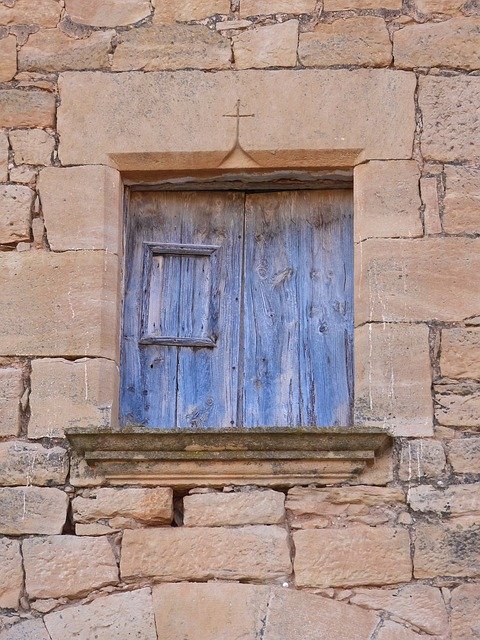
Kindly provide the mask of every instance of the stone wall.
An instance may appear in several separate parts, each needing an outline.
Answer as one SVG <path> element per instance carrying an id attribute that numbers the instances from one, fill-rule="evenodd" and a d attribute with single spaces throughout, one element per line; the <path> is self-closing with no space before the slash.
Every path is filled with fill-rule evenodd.
<path id="1" fill-rule="evenodd" d="M 383 640 L 472 640 L 480 637 L 480 301 L 477 287 L 480 221 L 480 77 L 480 17 L 476 0 L 287 0 L 194 0 L 179 2 L 138 0 L 1 0 L 0 13 L 0 305 L 0 482 L 0 640 L 232 638 Z M 363 188 L 355 191 L 356 216 L 370 209 L 370 225 L 357 229 L 367 270 L 365 289 L 378 286 L 386 295 L 357 300 L 358 345 L 390 327 L 378 344 L 379 365 L 364 373 L 370 384 L 366 393 L 379 407 L 404 416 L 393 449 L 347 487 L 295 487 L 286 491 L 252 488 L 174 492 L 168 487 L 108 488 L 77 456 L 70 456 L 63 430 L 68 426 L 110 426 L 116 390 L 116 331 L 93 331 L 113 304 L 115 286 L 120 225 L 104 221 L 105 203 L 118 213 L 121 197 L 108 125 L 115 112 L 92 113 L 102 84 L 120 110 L 123 82 L 138 83 L 137 75 L 118 73 L 171 71 L 171 106 L 188 122 L 186 69 L 206 79 L 237 70 L 289 70 L 283 89 L 289 103 L 293 82 L 299 91 L 308 68 L 328 70 L 327 91 L 352 83 L 347 119 L 340 110 L 329 113 L 329 129 L 322 123 L 327 148 L 358 109 L 363 119 L 350 122 L 359 142 L 376 113 L 365 108 L 365 99 L 382 83 L 396 96 L 398 82 L 412 87 L 398 109 L 405 121 L 386 132 L 370 128 L 366 157 L 334 156 L 353 166 Z M 159 143 L 170 153 L 183 135 L 204 153 L 211 130 L 192 136 L 191 127 L 165 140 L 146 126 L 138 138 Z M 282 141 L 281 107 L 261 99 L 276 123 L 270 137 Z M 128 136 L 130 151 L 138 141 L 135 122 L 125 119 L 118 137 Z M 71 98 L 86 105 L 82 127 L 73 128 Z M 394 99 L 378 106 L 384 120 L 398 107 Z M 227 136 L 212 149 L 221 160 L 232 140 Z M 385 269 L 393 246 L 400 257 L 395 269 Z M 299 126 L 290 135 L 308 143 L 312 136 Z M 406 283 L 403 295 L 387 295 L 402 277 Z M 220 116 L 233 108 L 227 100 L 217 108 Z M 229 79 L 223 85 L 222 97 L 229 97 Z M 137 170 L 152 159 L 135 159 Z M 294 109 L 301 120 L 301 99 Z"/>

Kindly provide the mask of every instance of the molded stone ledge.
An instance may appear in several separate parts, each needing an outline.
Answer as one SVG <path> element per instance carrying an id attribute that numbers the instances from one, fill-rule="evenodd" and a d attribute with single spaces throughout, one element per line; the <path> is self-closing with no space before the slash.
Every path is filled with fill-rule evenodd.
<path id="1" fill-rule="evenodd" d="M 278 429 L 215 431 L 158 430 L 139 427 L 130 427 L 119 431 L 75 428 L 68 429 L 66 435 L 73 448 L 111 485 L 133 484 L 152 485 L 167 485 L 179 488 L 198 486 L 223 486 L 229 484 L 271 486 L 291 486 L 301 484 L 333 484 L 347 481 L 364 470 L 391 442 L 391 438 L 385 430 L 356 428 Z"/>

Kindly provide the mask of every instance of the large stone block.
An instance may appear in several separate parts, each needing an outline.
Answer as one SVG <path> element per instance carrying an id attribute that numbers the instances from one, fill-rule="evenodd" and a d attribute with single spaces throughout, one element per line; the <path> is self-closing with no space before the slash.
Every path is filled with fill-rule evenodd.
<path id="1" fill-rule="evenodd" d="M 480 233 L 480 170 L 472 167 L 467 167 L 448 165 L 445 168 L 446 185 L 444 205 L 443 225 L 445 232 L 454 234 L 459 233 Z"/>
<path id="2" fill-rule="evenodd" d="M 148 0 L 111 0 L 103 0 L 100 3 L 96 0 L 66 0 L 65 6 L 67 14 L 74 23 L 99 27 L 109 27 L 124 26 L 135 23 L 149 16 L 151 12 L 151 7 Z"/>
<path id="3" fill-rule="evenodd" d="M 121 170 L 217 168 L 230 151 L 235 140 L 236 120 L 222 117 L 234 111 L 236 101 L 240 99 L 243 113 L 254 113 L 255 117 L 242 119 L 240 144 L 260 166 L 320 166 L 350 166 L 366 159 L 398 159 L 411 157 L 415 124 L 414 113 L 415 76 L 408 72 L 360 69 L 325 71 L 249 71 L 206 74 L 201 72 L 104 74 L 100 73 L 65 73 L 60 80 L 61 104 L 59 108 L 60 157 L 63 164 L 116 164 Z"/>
<path id="4" fill-rule="evenodd" d="M 355 423 L 370 426 L 381 426 L 391 429 L 398 436 L 427 436 L 433 434 L 433 404 L 431 394 L 431 368 L 429 350 L 429 331 L 427 325 L 387 324 L 370 324 L 355 329 Z M 370 288 L 372 305 L 376 305 L 377 301 L 376 294 Z M 383 296 L 383 289 L 379 283 L 374 283 L 379 287 L 378 295 Z"/>
<path id="5" fill-rule="evenodd" d="M 114 361 L 103 359 L 85 359 L 74 361 L 59 359 L 42 358 L 32 361 L 30 404 L 31 415 L 28 426 L 28 434 L 29 438 L 63 437 L 65 428 L 70 427 L 108 427 L 111 423 L 111 417 L 117 403 L 118 371 Z"/>
<path id="6" fill-rule="evenodd" d="M 28 186 L 9 184 L 11 185 L 0 185 L 0 243 L 13 243 L 30 239 L 30 229 L 31 209 L 34 193 Z"/>
<path id="7" fill-rule="evenodd" d="M 1 273 L 0 300 L 0 355 L 102 356 L 115 359 L 117 351 L 117 315 L 118 257 L 101 251 L 75 251 L 59 253 L 38 251 L 21 253 L 11 252 L 0 254 Z"/>
<path id="8" fill-rule="evenodd" d="M 434 478 L 443 474 L 446 466 L 446 457 L 441 441 L 433 439 L 423 439 L 408 439 L 401 444 L 398 474 L 400 479 L 408 482 L 420 480 L 422 478 Z"/>
<path id="9" fill-rule="evenodd" d="M 383 18 L 368 16 L 345 18 L 329 23 L 318 23 L 313 31 L 301 33 L 299 39 L 298 54 L 300 62 L 305 66 L 326 67 L 340 65 L 355 65 L 388 66 L 392 58 L 392 48 L 385 22 Z"/>
<path id="10" fill-rule="evenodd" d="M 123 593 L 117 593 L 98 598 L 89 603 L 72 607 L 48 614 L 44 618 L 51 640 L 65 640 L 69 638 L 80 640 L 92 640 L 96 638 L 100 640 L 157 640 L 150 588 L 145 588 Z"/>
<path id="11" fill-rule="evenodd" d="M 20 543 L 15 540 L 10 540 L 6 538 L 0 538 L 0 565 L 2 568 L 2 578 L 0 584 L 0 608 L 17 608 L 22 591 L 23 585 L 23 576 L 22 559 L 20 551 Z"/>
<path id="12" fill-rule="evenodd" d="M 454 516 L 472 515 L 476 516 L 480 515 L 480 483 L 476 483 L 465 485 L 454 485 L 441 489 L 437 489 L 429 485 L 422 485 L 410 488 L 408 495 L 408 501 L 412 510 L 420 512 L 432 512 L 439 515 Z"/>
<path id="13" fill-rule="evenodd" d="M 457 160 L 478 161 L 480 157 L 480 76 L 461 75 L 450 77 L 429 75 L 421 77 L 419 81 L 419 104 L 423 117 L 423 129 L 421 145 L 424 158 L 448 162 Z"/>
<path id="14" fill-rule="evenodd" d="M 412 69 L 418 67 L 446 67 L 472 70 L 480 68 L 480 20 L 472 17 L 466 18 L 455 18 L 442 22 L 431 22 L 408 25 L 399 30 L 395 31 L 393 39 L 394 45 L 393 50 L 396 67 Z"/>
<path id="15" fill-rule="evenodd" d="M 23 378 L 21 369 L 12 367 L 0 368 L 0 436 L 15 436 L 19 434 L 20 426 L 20 400 L 24 391 Z"/>
<path id="16" fill-rule="evenodd" d="M 470 437 L 468 438 L 455 439 L 448 442 L 447 449 L 448 459 L 455 473 L 480 473 L 480 437 Z"/>
<path id="17" fill-rule="evenodd" d="M 66 450 L 60 447 L 46 448 L 39 444 L 21 441 L 0 442 L 0 485 L 6 486 L 27 485 L 31 484 L 43 486 L 65 483 L 68 471 L 68 456 Z"/>
<path id="18" fill-rule="evenodd" d="M 51 639 L 42 620 L 38 619 L 31 619 L 19 623 L 0 631 L 0 640 L 51 640 Z"/>
<path id="19" fill-rule="evenodd" d="M 452 635 L 452 640 L 477 640 L 480 636 L 480 611 L 478 605 L 480 598 L 480 584 L 462 584 L 452 591 L 451 605 L 452 609 L 451 617 Z"/>
<path id="20" fill-rule="evenodd" d="M 480 328 L 471 329 L 456 328 L 452 329 L 445 329 L 442 331 L 440 365 L 442 375 L 448 378 L 463 378 L 480 380 Z"/>
<path id="21" fill-rule="evenodd" d="M 231 50 L 229 40 L 218 33 L 203 25 L 160 25 L 156 26 L 148 26 L 124 32 L 119 37 L 119 41 L 114 54 L 112 67 L 114 71 L 124 71 L 140 69 L 144 71 L 156 71 L 166 69 L 182 69 L 187 68 L 210 69 L 224 69 L 230 66 Z"/>
<path id="22" fill-rule="evenodd" d="M 28 91 L 17 89 L 0 89 L 0 127 L 53 127 L 55 122 L 55 96 L 45 91 L 33 90 Z"/>
<path id="23" fill-rule="evenodd" d="M 415 530 L 414 575 L 418 579 L 426 579 L 438 576 L 467 577 L 475 577 L 480 575 L 480 526 L 467 520 L 459 521 L 454 524 L 432 524 L 418 523 Z"/>
<path id="24" fill-rule="evenodd" d="M 55 145 L 55 141 L 54 137 L 42 129 L 30 129 L 28 130 L 21 129 L 9 131 L 9 137 L 13 152 L 14 158 L 16 164 L 47 165 L 51 163 L 53 153 Z"/>
<path id="25" fill-rule="evenodd" d="M 375 239 L 363 241 L 361 250 L 356 251 L 356 288 L 355 311 L 357 324 L 368 322 L 401 322 L 437 320 L 447 322 L 458 321 L 480 314 L 480 239 L 430 237 L 422 239 Z"/>
<path id="26" fill-rule="evenodd" d="M 287 534 L 285 530 L 277 526 L 267 526 L 259 525 L 233 529 L 225 528 L 175 528 L 132 530 L 125 530 L 123 537 L 121 559 L 121 578 L 128 580 L 144 577 L 155 577 L 164 581 L 219 579 L 260 581 L 261 580 L 283 580 L 291 573 L 291 565 Z"/>
<path id="27" fill-rule="evenodd" d="M 184 497 L 184 525 L 208 527 L 260 524 L 279 524 L 285 520 L 285 497 L 283 493 L 271 490 L 265 491 L 257 491 L 222 493 L 210 493 L 189 495 Z"/>
<path id="28" fill-rule="evenodd" d="M 61 533 L 66 520 L 69 501 L 67 494 L 56 488 L 25 487 L 0 488 L 0 512 L 2 516 L 0 520 L 0 534 L 11 535 L 38 534 L 47 535 Z"/>
<path id="29" fill-rule="evenodd" d="M 8 35 L 8 36 L 0 39 L 0 82 L 8 82 L 16 75 L 17 69 L 17 60 L 16 39 L 14 35 Z"/>
<path id="30" fill-rule="evenodd" d="M 402 6 L 401 0 L 324 0 L 324 11 L 339 11 L 356 10 L 373 9 L 400 10 Z"/>
<path id="31" fill-rule="evenodd" d="M 410 553 L 410 540 L 407 530 L 385 527 L 372 527 L 360 525 L 339 529 L 314 529 L 297 531 L 293 535 L 295 550 L 294 568 L 297 586 L 323 588 L 362 585 L 382 585 L 410 581 L 412 572 Z"/>
<path id="32" fill-rule="evenodd" d="M 275 67 L 279 66 L 284 67 L 294 67 L 297 63 L 298 20 L 289 20 L 285 22 L 272 25 L 263 26 L 243 32 L 233 37 L 233 48 L 236 69 Z"/>
<path id="33" fill-rule="evenodd" d="M 293 14 L 312 13 L 315 9 L 315 0 L 240 0 L 240 16 L 243 17 L 282 13 Z"/>
<path id="34" fill-rule="evenodd" d="M 418 634 L 409 628 L 390 620 L 385 620 L 382 626 L 379 630 L 375 640 L 419 640 Z M 420 637 L 424 640 L 429 637 L 424 635 Z"/>
<path id="35" fill-rule="evenodd" d="M 217 14 L 230 14 L 230 0 L 183 0 L 183 2 L 165 2 L 157 3 L 153 19 L 154 23 L 168 23 L 176 21 L 184 21 L 201 20 Z"/>
<path id="36" fill-rule="evenodd" d="M 101 166 L 86 166 L 82 167 L 56 168 L 52 167 L 43 170 L 40 174 L 38 184 L 49 245 L 53 251 L 63 251 L 71 249 L 104 249 L 111 253 L 119 253 L 121 247 L 123 187 L 119 172 L 109 167 Z"/>
<path id="37" fill-rule="evenodd" d="M 426 14 L 437 13 L 454 15 L 459 13 L 462 7 L 466 4 L 466 0 L 415 0 L 416 7 L 421 13 Z"/>
<path id="38" fill-rule="evenodd" d="M 32 0 L 16 0 L 15 3 L 0 4 L 0 25 L 14 25 L 18 24 L 23 25 L 36 25 L 44 27 L 55 27 L 60 20 L 61 6 L 57 0 L 36 0 L 32 4 Z"/>
<path id="39" fill-rule="evenodd" d="M 108 539 L 101 537 L 79 537 L 67 535 L 42 538 L 31 538 L 24 540 L 22 547 L 26 579 L 26 590 L 30 598 L 49 598 L 72 597 L 84 595 L 91 591 L 108 585 L 115 584 L 118 580 L 118 570 L 113 551 Z"/>
<path id="40" fill-rule="evenodd" d="M 480 385 L 477 383 L 470 383 L 466 382 L 462 384 L 452 385 L 447 384 L 435 385 L 435 415 L 439 423 L 444 426 L 461 427 L 476 427 L 480 426 Z"/>

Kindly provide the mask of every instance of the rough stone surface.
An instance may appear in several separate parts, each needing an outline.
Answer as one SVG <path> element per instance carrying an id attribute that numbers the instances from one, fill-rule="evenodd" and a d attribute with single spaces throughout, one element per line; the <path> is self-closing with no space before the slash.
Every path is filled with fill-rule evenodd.
<path id="1" fill-rule="evenodd" d="M 118 489 L 102 488 L 92 492 L 88 498 L 82 497 L 76 497 L 72 502 L 74 521 L 82 523 L 94 522 L 98 520 L 125 519 L 133 520 L 139 523 L 150 525 L 170 524 L 173 516 L 173 493 L 171 488 L 130 488 Z"/>
<path id="2" fill-rule="evenodd" d="M 60 447 L 46 448 L 39 444 L 20 441 L 0 442 L 0 485 L 6 486 L 27 485 L 37 485 L 41 486 L 59 484 L 64 484 L 68 473 L 68 456 L 66 450 Z"/>
<path id="3" fill-rule="evenodd" d="M 362 585 L 382 585 L 400 582 L 408 582 L 411 578 L 410 542 L 408 532 L 402 529 L 396 529 L 389 527 L 371 527 L 360 525 L 341 529 L 317 529 L 296 531 L 293 535 L 295 550 L 294 566 L 297 585 L 303 587 L 318 587 L 323 588 Z"/>
<path id="4" fill-rule="evenodd" d="M 229 67 L 231 53 L 229 41 L 218 33 L 202 25 L 159 25 L 161 26 L 145 27 L 125 32 L 119 36 L 119 43 L 115 51 L 113 59 L 113 71 L 137 70 L 152 71 L 167 69 L 179 69 L 193 67 L 204 69 L 223 69 Z"/>
<path id="5" fill-rule="evenodd" d="M 423 478 L 433 478 L 439 476 L 444 472 L 446 463 L 446 456 L 441 442 L 433 439 L 418 439 L 414 440 L 410 439 L 402 443 L 400 454 L 398 473 L 401 480 L 409 482 Z"/>
<path id="6" fill-rule="evenodd" d="M 377 640 L 428 640 L 429 636 L 422 635 L 420 636 L 415 632 L 397 623 L 387 619 L 383 624 L 376 637 Z"/>
<path id="7" fill-rule="evenodd" d="M 480 314 L 480 240 L 463 238 L 445 238 L 430 237 L 422 239 L 374 239 L 365 241 L 356 256 L 357 278 L 355 309 L 357 324 L 372 321 L 392 322 L 432 320 L 445 321 L 457 321 Z"/>
<path id="8" fill-rule="evenodd" d="M 87 167 L 47 168 L 41 172 L 39 178 L 39 189 L 50 248 L 55 251 L 63 251 L 71 249 L 104 249 L 112 254 L 120 251 L 121 222 L 119 215 L 122 209 L 122 185 L 119 172 L 109 167 L 93 166 Z"/>
<path id="9" fill-rule="evenodd" d="M 380 162 L 374 161 L 355 167 L 354 173 L 355 187 L 354 191 L 355 205 L 355 231 L 354 236 L 356 242 L 372 237 L 415 237 L 423 235 L 423 231 L 420 216 L 420 200 L 418 186 L 420 174 L 418 164 L 414 161 L 404 160 L 392 162 Z"/>
<path id="10" fill-rule="evenodd" d="M 480 515 L 480 483 L 465 485 L 456 485 L 450 486 L 444 489 L 436 489 L 428 485 L 421 485 L 410 489 L 408 495 L 408 501 L 410 506 L 414 511 L 423 512 L 432 512 L 449 516 Z"/>
<path id="11" fill-rule="evenodd" d="M 439 160 L 447 162 L 456 160 L 479 161 L 480 154 L 480 76 L 471 76 L 439 77 L 430 75 L 419 79 L 419 103 L 423 116 L 423 130 L 421 144 L 423 154 L 426 159 Z"/>
<path id="12" fill-rule="evenodd" d="M 31 416 L 28 426 L 28 434 L 30 438 L 63 437 L 65 427 L 109 426 L 111 417 L 112 409 L 116 401 L 117 387 L 117 370 L 114 362 L 103 359 L 85 359 L 71 362 L 66 360 L 45 358 L 32 361 L 32 369 L 30 403 Z"/>
<path id="13" fill-rule="evenodd" d="M 207 75 L 199 71 L 141 74 L 65 73 L 60 80 L 60 103 L 58 119 L 60 160 L 64 164 L 110 164 L 113 159 L 122 170 L 138 168 L 143 170 L 167 168 L 217 167 L 229 152 L 235 139 L 235 120 L 223 116 L 234 111 L 236 100 L 241 99 L 243 113 L 256 113 L 255 117 L 242 119 L 240 143 L 258 164 L 268 161 L 276 166 L 294 166 L 298 159 L 311 158 L 314 166 L 348 166 L 369 158 L 410 158 L 413 142 L 415 76 L 409 72 L 361 69 L 328 71 L 306 70 L 301 73 L 292 70 L 221 72 Z M 152 128 L 152 116 L 157 126 Z"/>
<path id="14" fill-rule="evenodd" d="M 480 385 L 477 383 L 465 383 L 456 385 L 443 384 L 434 386 L 436 404 L 435 415 L 439 423 L 444 426 L 461 427 L 476 427 L 480 426 Z"/>
<path id="15" fill-rule="evenodd" d="M 402 9 L 402 4 L 401 0 L 324 0 L 324 11 L 341 11 L 352 10 L 375 9 L 398 10 Z"/>
<path id="16" fill-rule="evenodd" d="M 201 20 L 207 17 L 219 14 L 230 14 L 230 0 L 185 0 L 182 2 L 158 2 L 155 8 L 154 23 L 168 23 L 176 21 L 182 21 Z"/>
<path id="17" fill-rule="evenodd" d="M 414 576 L 419 579 L 432 578 L 437 576 L 470 577 L 480 576 L 480 526 L 466 519 L 463 521 L 458 520 L 453 524 L 442 523 L 438 524 L 430 524 L 420 523 L 415 526 Z"/>
<path id="18" fill-rule="evenodd" d="M 437 177 L 429 177 L 420 179 L 420 187 L 422 202 L 424 206 L 423 220 L 424 220 L 425 235 L 432 235 L 442 233 L 442 226 L 440 218 L 438 187 Z"/>
<path id="19" fill-rule="evenodd" d="M 290 20 L 283 23 L 265 26 L 243 32 L 233 38 L 233 45 L 235 65 L 238 69 L 274 67 L 278 66 L 287 67 L 294 67 L 297 63 L 298 21 Z"/>
<path id="20" fill-rule="evenodd" d="M 44 27 L 55 27 L 60 18 L 61 6 L 57 0 L 36 0 L 33 2 L 30 0 L 16 0 L 15 3 L 11 2 L 0 4 L 0 25 L 8 25 L 23 24 L 36 25 Z"/>
<path id="21" fill-rule="evenodd" d="M 15 436 L 19 434 L 20 426 L 20 399 L 23 393 L 22 370 L 12 367 L 0 368 L 0 436 Z"/>
<path id="22" fill-rule="evenodd" d="M 455 439 L 449 442 L 447 446 L 448 460 L 452 467 L 455 473 L 480 473 L 480 437 L 472 437 L 470 438 Z"/>
<path id="23" fill-rule="evenodd" d="M 31 620 L 27 620 L 14 625 L 0 632 L 0 640 L 51 640 L 49 635 L 42 620 L 38 619 L 33 619 Z"/>
<path id="24" fill-rule="evenodd" d="M 422 584 L 412 584 L 400 587 L 394 590 L 376 589 L 355 589 L 355 594 L 350 598 L 350 602 L 365 608 L 385 611 L 404 621 L 417 627 L 422 631 L 431 634 L 443 634 L 448 625 L 448 617 L 445 605 L 440 589 Z"/>
<path id="25" fill-rule="evenodd" d="M 66 520 L 69 500 L 67 494 L 56 488 L 20 487 L 12 487 L 8 488 L 0 488 L 0 534 L 11 535 L 38 534 L 57 534 L 61 533 Z"/>
<path id="26" fill-rule="evenodd" d="M 133 530 L 125 530 L 123 537 L 121 560 L 121 570 L 122 578 L 129 580 L 136 577 L 155 577 L 164 581 L 173 580 L 198 580 L 213 579 L 246 580 L 282 580 L 291 573 L 291 564 L 286 531 L 280 527 L 259 525 L 234 529 L 222 528 L 176 528 Z"/>
<path id="27" fill-rule="evenodd" d="M 72 21 L 79 24 L 101 27 L 110 27 L 123 26 L 135 23 L 149 16 L 151 11 L 149 0 L 102 0 L 102 3 L 95 0 L 66 0 L 65 4 L 67 13 Z"/>
<path id="28" fill-rule="evenodd" d="M 50 127 L 54 125 L 55 115 L 55 96 L 47 92 L 37 90 L 25 91 L 18 89 L 0 89 L 0 127 Z"/>
<path id="29" fill-rule="evenodd" d="M 5 538 L 0 538 L 0 565 L 2 568 L 2 579 L 0 585 L 0 608 L 17 608 L 23 587 L 23 578 L 22 559 L 20 551 L 20 545 L 18 541 Z"/>
<path id="30" fill-rule="evenodd" d="M 480 19 L 470 18 L 454 18 L 449 21 L 409 25 L 395 32 L 393 41 L 394 45 L 393 50 L 395 65 L 402 68 L 431 67 L 446 67 L 472 70 L 480 68 Z"/>
<path id="31" fill-rule="evenodd" d="M 327 67 L 337 65 L 347 65 L 388 66 L 391 60 L 391 44 L 384 20 L 376 17 L 365 16 L 338 20 L 332 23 L 319 23 L 313 32 L 300 33 L 298 52 L 301 63 L 306 66 Z"/>
<path id="32" fill-rule="evenodd" d="M 23 543 L 23 554 L 26 578 L 26 590 L 31 598 L 52 598 L 80 596 L 104 586 L 114 584 L 118 581 L 118 571 L 113 550 L 106 538 L 84 537 L 77 537 L 68 535 L 26 539 Z"/>
<path id="33" fill-rule="evenodd" d="M 468 329 L 457 328 L 453 329 L 445 329 L 442 333 L 442 347 L 440 359 L 441 372 L 444 377 L 457 379 L 462 378 L 475 379 L 480 380 L 480 328 L 474 329 Z"/>
<path id="34" fill-rule="evenodd" d="M 91 640 L 95 638 L 103 640 L 157 640 L 150 588 L 145 588 L 123 593 L 117 593 L 95 599 L 93 602 L 45 615 L 45 621 L 51 640 L 64 640 L 69 637 L 78 640 Z"/>
<path id="35" fill-rule="evenodd" d="M 14 77 L 17 71 L 17 62 L 16 39 L 14 35 L 10 35 L 0 40 L 0 82 L 8 82 Z"/>
<path id="36" fill-rule="evenodd" d="M 8 164 L 9 146 L 8 139 L 6 133 L 0 132 L 0 181 L 7 181 L 8 175 Z"/>
<path id="37" fill-rule="evenodd" d="M 480 170 L 470 167 L 447 165 L 445 169 L 446 183 L 446 191 L 444 201 L 444 207 L 443 224 L 445 232 L 454 234 L 459 233 L 480 233 Z"/>
<path id="38" fill-rule="evenodd" d="M 429 333 L 427 325 L 387 324 L 366 324 L 355 330 L 355 351 L 357 355 L 355 359 L 355 422 L 362 425 L 389 427 L 398 436 L 424 436 L 433 435 L 433 407 L 431 395 L 431 375 L 428 337 Z M 372 285 L 368 287 L 372 308 L 377 306 L 377 295 L 381 296 L 386 289 L 385 297 L 389 296 L 388 284 L 384 287 L 377 279 L 378 293 L 373 293 Z M 371 278 L 375 280 L 377 272 L 375 262 L 371 262 L 376 275 Z M 380 305 L 382 314 L 385 308 Z"/>
<path id="39" fill-rule="evenodd" d="M 416 0 L 416 6 L 419 12 L 426 14 L 432 14 L 436 13 L 445 14 L 454 14 L 458 13 L 462 6 L 466 4 L 465 0 Z"/>
<path id="40" fill-rule="evenodd" d="M 31 207 L 33 201 L 34 193 L 29 187 L 17 185 L 0 185 L 0 243 L 11 243 L 30 239 L 30 229 Z"/>
<path id="41" fill-rule="evenodd" d="M 73 251 L 61 253 L 48 252 L 0 253 L 2 284 L 0 288 L 0 307 L 2 311 L 2 322 L 0 326 L 0 354 L 35 355 L 106 356 L 115 359 L 117 335 L 117 257 L 100 251 L 94 252 Z M 32 299 L 36 299 L 36 305 L 31 304 Z M 55 298 L 50 294 L 55 290 Z M 22 296 L 16 295 L 22 290 Z"/>
<path id="42" fill-rule="evenodd" d="M 94 32 L 86 38 L 78 40 L 67 36 L 59 29 L 40 31 L 30 36 L 27 42 L 19 51 L 18 62 L 20 71 L 28 71 L 57 72 L 69 70 L 77 70 L 97 68 L 107 68 L 109 64 L 108 54 L 113 32 L 103 31 Z"/>
<path id="43" fill-rule="evenodd" d="M 265 14 L 263 15 L 282 13 L 293 14 L 312 13 L 315 8 L 315 0 L 240 0 L 240 16 L 245 17 Z"/>
<path id="44" fill-rule="evenodd" d="M 14 130 L 9 132 L 10 143 L 12 147 L 16 164 L 47 165 L 51 163 L 52 154 L 55 146 L 55 141 L 52 135 L 41 129 L 20 130 Z"/>
<path id="45" fill-rule="evenodd" d="M 480 600 L 480 584 L 463 584 L 453 590 L 451 602 L 452 610 L 451 618 L 452 632 L 452 640 L 477 640 L 480 636 L 480 614 L 478 604 Z"/>
<path id="46" fill-rule="evenodd" d="M 184 507 L 184 526 L 196 526 L 209 527 L 258 524 L 277 524 L 283 522 L 285 518 L 285 497 L 283 493 L 271 490 L 261 491 L 226 493 L 215 493 L 197 494 L 186 496 L 183 501 Z"/>

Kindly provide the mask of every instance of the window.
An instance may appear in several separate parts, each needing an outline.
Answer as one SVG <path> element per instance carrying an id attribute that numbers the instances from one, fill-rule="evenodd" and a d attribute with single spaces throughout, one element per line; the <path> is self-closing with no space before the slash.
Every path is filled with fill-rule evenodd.
<path id="1" fill-rule="evenodd" d="M 159 428 L 203 428 L 315 426 L 350 426 L 353 394 L 353 207 L 350 189 L 249 193 L 230 191 L 187 192 L 135 191 L 131 193 L 127 226 L 125 288 L 121 376 L 121 420 L 124 425 L 143 425 Z"/>

